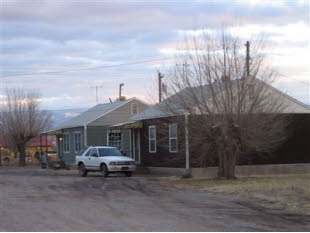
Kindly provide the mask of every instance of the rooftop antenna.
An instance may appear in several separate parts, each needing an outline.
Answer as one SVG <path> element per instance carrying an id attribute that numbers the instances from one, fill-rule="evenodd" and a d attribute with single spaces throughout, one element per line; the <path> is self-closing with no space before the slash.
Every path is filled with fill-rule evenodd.
<path id="1" fill-rule="evenodd" d="M 92 87 L 90 88 L 95 88 L 96 90 L 96 104 L 98 104 L 98 88 L 104 88 L 101 86 L 96 86 L 98 85 Z"/>

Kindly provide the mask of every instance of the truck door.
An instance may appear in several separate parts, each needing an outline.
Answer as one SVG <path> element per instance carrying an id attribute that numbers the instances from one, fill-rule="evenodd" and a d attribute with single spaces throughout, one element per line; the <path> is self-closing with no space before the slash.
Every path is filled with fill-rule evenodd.
<path id="1" fill-rule="evenodd" d="M 88 169 L 93 170 L 97 170 L 99 166 L 99 156 L 97 148 L 92 148 L 92 149 L 89 155 L 88 164 Z"/>

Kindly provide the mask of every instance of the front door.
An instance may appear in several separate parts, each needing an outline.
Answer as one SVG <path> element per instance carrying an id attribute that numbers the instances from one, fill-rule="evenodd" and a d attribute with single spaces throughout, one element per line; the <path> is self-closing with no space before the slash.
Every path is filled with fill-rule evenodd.
<path id="1" fill-rule="evenodd" d="M 137 129 L 133 129 L 133 153 L 134 159 L 136 163 L 136 164 L 140 164 L 141 160 L 140 159 L 141 156 L 140 151 L 140 130 L 138 127 Z"/>

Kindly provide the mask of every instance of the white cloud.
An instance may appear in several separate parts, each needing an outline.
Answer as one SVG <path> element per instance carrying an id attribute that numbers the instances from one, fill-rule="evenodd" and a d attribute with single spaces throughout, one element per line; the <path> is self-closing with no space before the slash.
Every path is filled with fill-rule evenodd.
<path id="1" fill-rule="evenodd" d="M 38 88 L 42 94 L 42 104 L 50 109 L 64 108 L 87 107 L 95 104 L 95 92 L 90 86 L 103 85 L 99 97 L 101 102 L 107 102 L 109 97 L 117 99 L 118 87 L 119 82 L 125 82 L 124 94 L 128 96 L 138 96 L 143 99 L 149 99 L 149 92 L 156 93 L 151 80 L 156 79 L 157 68 L 169 64 L 170 60 L 165 60 L 148 63 L 82 71 L 78 69 L 92 67 L 113 65 L 144 60 L 152 58 L 171 57 L 180 52 L 182 40 L 193 35 L 200 35 L 204 32 L 212 32 L 223 24 L 240 22 L 240 26 L 231 27 L 231 30 L 242 38 L 247 39 L 252 35 L 265 34 L 268 42 L 274 47 L 268 51 L 272 56 L 272 62 L 286 75 L 295 74 L 294 78 L 305 80 L 308 74 L 305 67 L 309 66 L 307 56 L 309 52 L 305 48 L 309 40 L 309 32 L 307 2 L 273 1 L 251 1 L 249 5 L 246 1 L 223 2 L 211 1 L 181 2 L 144 2 L 118 3 L 96 1 L 90 2 L 62 2 L 49 0 L 42 2 L 25 2 L 10 0 L 4 0 L 3 5 L 4 19 L 4 29 L 3 33 L 4 45 L 4 62 L 2 82 L 4 86 L 19 85 L 29 88 Z M 4 77 L 9 74 L 30 73 L 62 70 L 77 70 L 71 72 L 10 77 Z M 27 69 L 18 69 L 23 67 Z"/>

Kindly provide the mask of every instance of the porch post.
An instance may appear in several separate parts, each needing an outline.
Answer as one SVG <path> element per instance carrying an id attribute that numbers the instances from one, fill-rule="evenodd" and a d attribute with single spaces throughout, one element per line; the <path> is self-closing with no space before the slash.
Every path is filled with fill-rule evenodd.
<path id="1" fill-rule="evenodd" d="M 87 146 L 87 125 L 85 125 L 84 128 L 84 146 Z"/>

